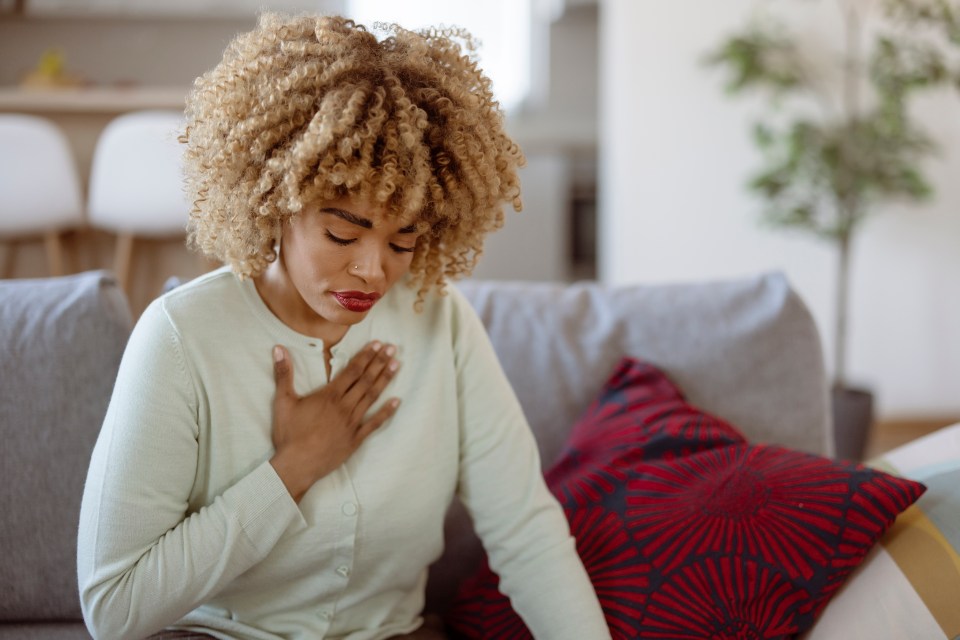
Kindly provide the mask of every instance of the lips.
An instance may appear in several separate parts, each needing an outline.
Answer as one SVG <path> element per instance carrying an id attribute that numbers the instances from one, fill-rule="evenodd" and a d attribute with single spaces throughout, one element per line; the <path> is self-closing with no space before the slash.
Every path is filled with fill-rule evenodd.
<path id="1" fill-rule="evenodd" d="M 336 292 L 331 293 L 341 306 L 350 311 L 355 312 L 366 312 L 374 305 L 381 296 L 380 294 L 375 292 L 369 293 L 358 291 L 344 291 Z"/>

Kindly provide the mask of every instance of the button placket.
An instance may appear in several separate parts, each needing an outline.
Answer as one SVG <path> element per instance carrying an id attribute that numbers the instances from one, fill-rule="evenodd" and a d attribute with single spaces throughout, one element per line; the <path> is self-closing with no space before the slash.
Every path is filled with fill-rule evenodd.
<path id="1" fill-rule="evenodd" d="M 318 514 L 318 521 L 325 523 L 328 527 L 323 536 L 330 548 L 330 554 L 324 568 L 329 590 L 326 598 L 318 603 L 314 614 L 319 635 L 324 635 L 336 628 L 336 621 L 343 596 L 350 588 L 355 563 L 354 558 L 359 522 L 360 504 L 352 484 L 349 467 L 345 464 L 336 469 L 333 473 L 327 476 L 324 496 L 328 501 L 323 514 Z"/>
<path id="2" fill-rule="evenodd" d="M 354 555 L 359 524 L 359 515 L 361 508 L 350 475 L 349 463 L 342 465 L 343 481 L 340 507 L 341 515 L 339 528 L 340 534 L 335 553 L 331 561 L 333 573 L 341 579 L 342 593 L 349 589 L 350 581 L 353 572 L 354 562 Z"/>
<path id="3" fill-rule="evenodd" d="M 298 344 L 297 352 L 295 356 L 306 373 L 305 379 L 307 384 L 300 390 L 300 382 L 297 383 L 298 391 L 302 394 L 308 394 L 329 383 L 324 356 L 324 344 L 320 339 L 302 338 Z"/>

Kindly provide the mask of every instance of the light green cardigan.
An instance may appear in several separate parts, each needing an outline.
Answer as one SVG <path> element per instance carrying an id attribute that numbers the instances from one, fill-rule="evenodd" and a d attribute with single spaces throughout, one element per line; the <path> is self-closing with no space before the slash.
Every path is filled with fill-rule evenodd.
<path id="1" fill-rule="evenodd" d="M 78 540 L 78 572 L 84 620 L 95 638 L 139 638 L 168 626 L 198 629 L 221 638 L 272 639 L 280 638 L 378 640 L 419 627 L 428 565 L 442 553 L 444 513 L 456 491 L 463 498 L 505 591 L 536 637 L 550 640 L 610 638 L 595 595 L 576 552 L 563 513 L 543 483 L 535 442 L 477 316 L 458 291 L 428 297 L 422 313 L 413 312 L 415 291 L 399 283 L 332 349 L 334 376 L 369 339 L 398 344 L 401 369 L 382 397 L 403 398 L 398 414 L 371 436 L 344 465 L 314 485 L 297 506 L 271 466 L 272 345 L 284 344 L 292 354 L 297 392 L 304 394 L 326 383 L 322 342 L 287 328 L 266 308 L 252 283 L 221 269 L 180 287 L 154 302 L 141 317 L 127 346 L 103 428 L 94 451 L 84 492 Z"/>

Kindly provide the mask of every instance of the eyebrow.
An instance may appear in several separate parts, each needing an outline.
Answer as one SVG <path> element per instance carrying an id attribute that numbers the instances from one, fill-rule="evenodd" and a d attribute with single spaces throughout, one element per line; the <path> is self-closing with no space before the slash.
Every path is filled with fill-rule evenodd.
<path id="1" fill-rule="evenodd" d="M 320 213 L 325 213 L 333 215 L 353 224 L 366 229 L 373 229 L 373 224 L 371 220 L 342 209 L 334 207 L 320 209 Z M 397 230 L 401 234 L 411 234 L 416 232 L 417 228 L 417 224 L 412 224 Z"/>

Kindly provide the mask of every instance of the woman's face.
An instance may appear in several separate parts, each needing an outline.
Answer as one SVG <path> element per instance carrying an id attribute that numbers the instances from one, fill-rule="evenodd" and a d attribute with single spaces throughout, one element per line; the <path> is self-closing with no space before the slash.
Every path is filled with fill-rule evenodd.
<path id="1" fill-rule="evenodd" d="M 306 207 L 284 227 L 280 248 L 279 261 L 295 293 L 294 304 L 299 307 L 295 312 L 300 321 L 308 324 L 312 333 L 329 333 L 360 322 L 381 297 L 409 270 L 418 233 L 414 226 L 402 226 L 401 222 L 386 215 L 384 208 L 347 197 L 338 200 L 318 202 Z"/>

